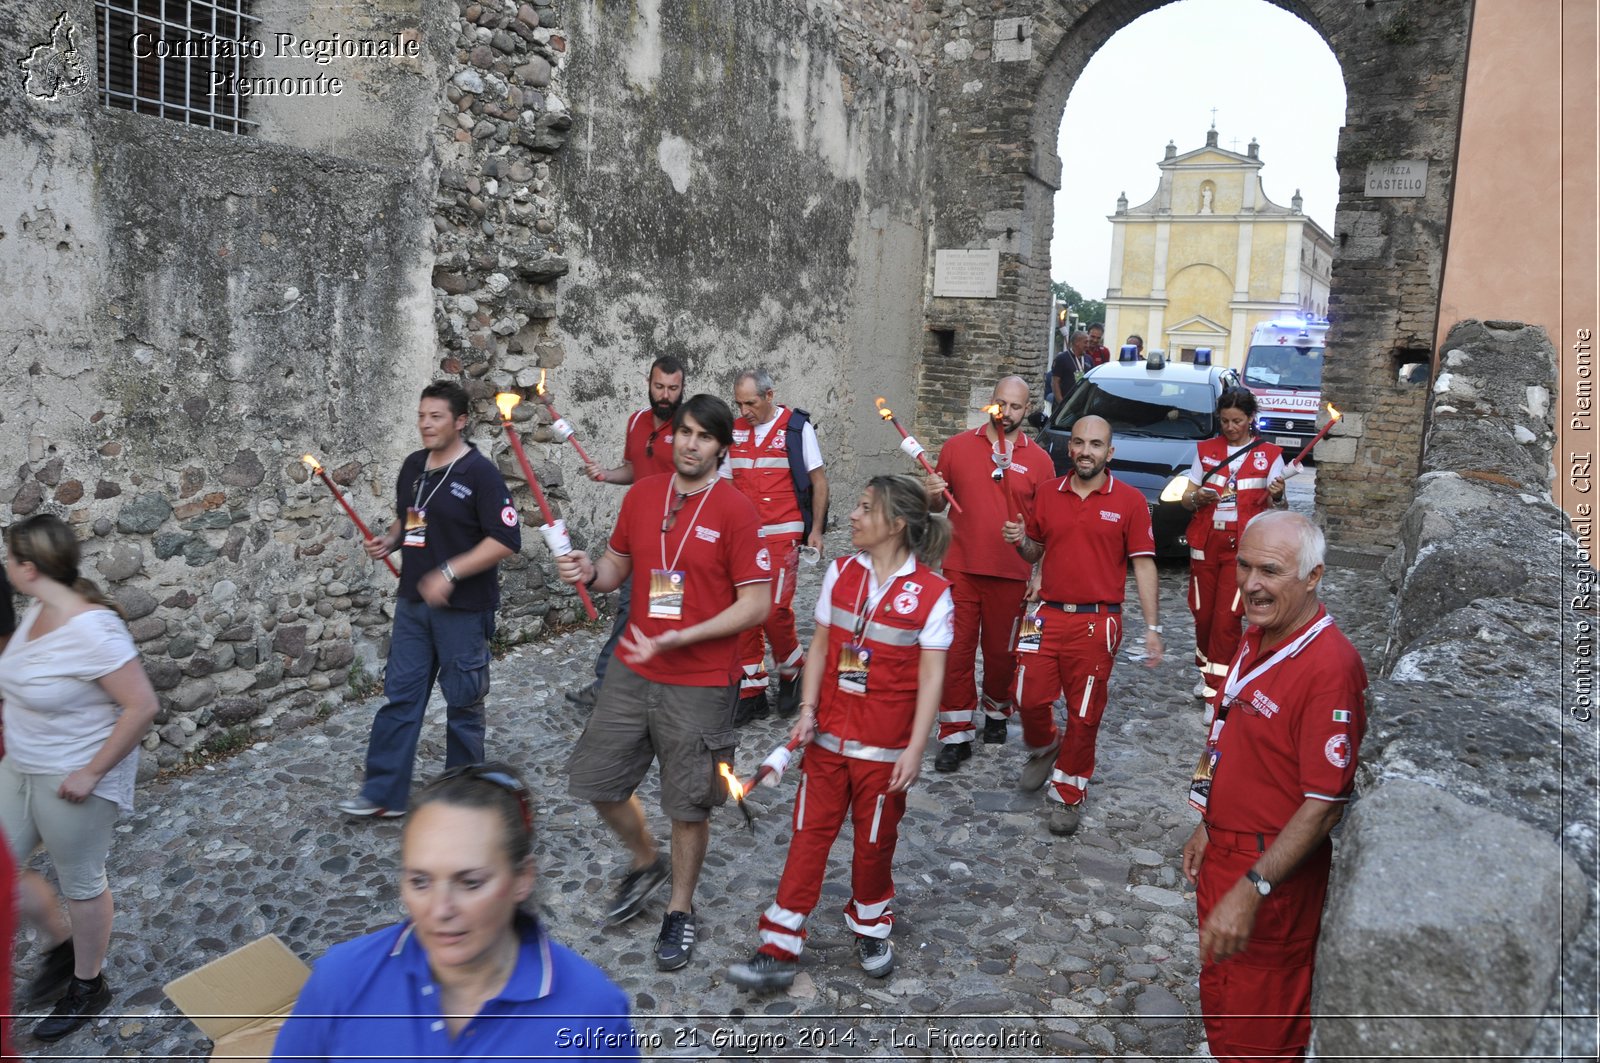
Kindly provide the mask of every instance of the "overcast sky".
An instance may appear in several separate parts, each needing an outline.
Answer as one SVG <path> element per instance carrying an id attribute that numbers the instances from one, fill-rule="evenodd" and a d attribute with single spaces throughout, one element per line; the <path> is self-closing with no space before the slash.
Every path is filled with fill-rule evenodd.
<path id="1" fill-rule="evenodd" d="M 1304 197 L 1303 210 L 1331 234 L 1337 198 L 1336 149 L 1346 98 L 1338 64 L 1323 39 L 1305 22 L 1261 0 L 1183 0 L 1140 18 L 1115 35 L 1092 59 L 1067 100 L 1058 147 L 1064 165 L 1063 186 L 1056 199 L 1051 273 L 1092 299 L 1104 298 L 1108 276 L 1112 225 L 1106 220 L 1122 191 L 1134 207 L 1153 196 L 1166 143 L 1175 140 L 1179 155 L 1203 146 L 1215 106 L 1220 147 L 1244 153 L 1252 136 L 1260 142 L 1263 186 L 1270 201 L 1287 206 L 1297 187 Z"/>

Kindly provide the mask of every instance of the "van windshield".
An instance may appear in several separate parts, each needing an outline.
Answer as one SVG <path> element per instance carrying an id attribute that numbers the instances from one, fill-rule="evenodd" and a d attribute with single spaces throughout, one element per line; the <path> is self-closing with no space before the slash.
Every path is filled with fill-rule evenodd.
<path id="1" fill-rule="evenodd" d="M 1053 427 L 1067 431 L 1079 417 L 1096 414 L 1109 422 L 1115 435 L 1133 435 L 1199 441 L 1215 434 L 1214 415 L 1215 396 L 1210 386 L 1204 383 L 1184 383 L 1156 378 L 1124 378 L 1090 375 L 1074 392 L 1053 417 Z"/>
<path id="2" fill-rule="evenodd" d="M 1298 348 L 1286 345 L 1254 345 L 1249 349 L 1244 368 L 1243 381 L 1249 387 L 1306 390 L 1320 390 L 1324 349 L 1320 347 Z"/>

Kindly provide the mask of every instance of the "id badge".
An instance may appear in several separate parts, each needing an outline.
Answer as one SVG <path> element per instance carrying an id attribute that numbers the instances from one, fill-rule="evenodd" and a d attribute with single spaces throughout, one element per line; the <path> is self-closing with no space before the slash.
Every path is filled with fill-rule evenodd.
<path id="1" fill-rule="evenodd" d="M 648 601 L 648 617 L 654 619 L 680 620 L 682 616 L 684 595 L 686 587 L 685 572 L 677 570 L 652 569 Z"/>
<path id="2" fill-rule="evenodd" d="M 1041 647 L 1043 627 L 1043 622 L 1040 613 L 1036 610 L 1024 613 L 1019 625 L 1016 649 L 1018 653 L 1038 653 Z"/>
<path id="3" fill-rule="evenodd" d="M 1219 756 L 1218 743 L 1222 724 L 1218 720 L 1209 728 L 1206 746 L 1197 763 L 1192 775 L 1188 803 L 1198 811 L 1204 813 L 1207 809 L 1212 782 Z"/>
<path id="4" fill-rule="evenodd" d="M 841 649 L 838 662 L 838 689 L 844 692 L 863 695 L 867 693 L 869 666 L 872 652 L 869 648 L 853 643 L 847 643 Z"/>
<path id="5" fill-rule="evenodd" d="M 403 546 L 419 548 L 426 546 L 426 525 L 425 510 L 415 507 L 408 507 L 405 520 Z"/>

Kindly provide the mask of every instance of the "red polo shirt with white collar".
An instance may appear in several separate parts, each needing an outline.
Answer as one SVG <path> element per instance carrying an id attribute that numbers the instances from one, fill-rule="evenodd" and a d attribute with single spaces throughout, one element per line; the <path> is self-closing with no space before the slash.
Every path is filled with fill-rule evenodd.
<path id="1" fill-rule="evenodd" d="M 624 460 L 631 464 L 635 483 L 651 476 L 675 472 L 673 453 L 674 426 L 671 417 L 661 426 L 656 425 L 653 410 L 647 407 L 634 413 L 630 418 L 625 435 Z"/>
<path id="2" fill-rule="evenodd" d="M 1042 565 L 1041 597 L 1047 601 L 1077 604 L 1119 604 L 1124 602 L 1129 558 L 1155 555 L 1149 508 L 1140 492 L 1106 474 L 1103 486 L 1081 499 L 1071 485 L 1075 472 L 1042 485 L 1034 495 L 1025 526 L 1027 536 L 1045 547 Z"/>

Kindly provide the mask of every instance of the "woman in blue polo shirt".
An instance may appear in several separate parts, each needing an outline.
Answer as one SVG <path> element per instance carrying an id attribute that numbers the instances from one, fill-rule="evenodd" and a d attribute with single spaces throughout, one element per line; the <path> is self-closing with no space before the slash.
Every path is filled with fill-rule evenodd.
<path id="1" fill-rule="evenodd" d="M 416 793 L 403 839 L 401 893 L 410 921 L 330 948 L 316 966 L 277 1039 L 274 1060 L 385 1060 L 638 1058 L 638 1044 L 628 1017 L 628 998 L 597 967 L 549 939 L 539 921 L 519 910 L 534 888 L 531 804 L 524 784 L 510 767 L 493 763 L 451 770 Z"/>

